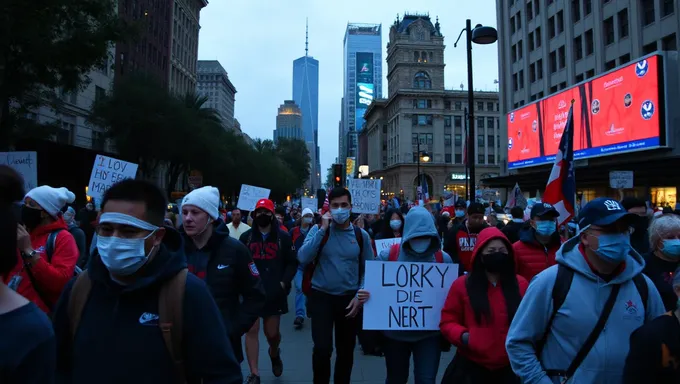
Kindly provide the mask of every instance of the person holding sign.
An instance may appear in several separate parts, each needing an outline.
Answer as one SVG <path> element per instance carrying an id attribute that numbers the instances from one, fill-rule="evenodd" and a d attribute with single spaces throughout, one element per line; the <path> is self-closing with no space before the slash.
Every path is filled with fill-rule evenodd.
<path id="1" fill-rule="evenodd" d="M 444 249 L 453 259 L 455 263 L 460 263 L 459 270 L 459 275 L 471 271 L 471 261 L 478 235 L 482 229 L 489 227 L 484 218 L 485 210 L 482 204 L 476 202 L 472 202 L 467 209 L 467 219 L 449 229 L 444 240 Z"/>
<path id="2" fill-rule="evenodd" d="M 410 358 L 413 354 L 415 382 L 419 384 L 435 384 L 441 355 L 441 332 L 437 331 L 412 330 L 408 331 L 384 331 L 386 338 L 384 351 L 388 384 L 408 382 Z M 451 257 L 440 249 L 441 241 L 436 227 L 430 213 L 425 208 L 418 206 L 411 209 L 405 217 L 404 226 L 404 231 L 401 244 L 394 244 L 391 249 L 384 250 L 377 256 L 380 261 L 453 263 Z"/>
<path id="3" fill-rule="evenodd" d="M 528 285 L 528 281 L 515 273 L 515 260 L 512 245 L 501 231 L 493 226 L 480 231 L 472 256 L 470 273 L 460 277 L 451 286 L 441 314 L 440 329 L 445 338 L 457 347 L 456 355 L 447 368 L 442 383 L 472 383 L 519 384 L 519 380 L 513 373 L 505 347 L 506 335 Z"/>

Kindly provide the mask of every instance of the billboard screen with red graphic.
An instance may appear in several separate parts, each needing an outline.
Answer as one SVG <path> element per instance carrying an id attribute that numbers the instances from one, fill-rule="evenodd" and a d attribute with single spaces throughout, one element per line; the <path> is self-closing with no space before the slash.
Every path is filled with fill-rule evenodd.
<path id="1" fill-rule="evenodd" d="M 661 88 L 659 78 L 661 63 L 661 56 L 652 56 L 576 86 L 511 112 L 507 115 L 508 137 L 508 169 L 552 163 L 565 126 L 572 99 L 574 103 L 574 159 L 580 159 L 601 156 L 618 153 L 650 149 L 665 145 L 665 139 L 661 138 L 662 107 L 660 101 Z"/>

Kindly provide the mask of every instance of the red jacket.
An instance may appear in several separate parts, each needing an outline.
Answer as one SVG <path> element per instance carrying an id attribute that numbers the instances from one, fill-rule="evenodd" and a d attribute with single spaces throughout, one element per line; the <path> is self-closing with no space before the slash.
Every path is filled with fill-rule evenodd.
<path id="1" fill-rule="evenodd" d="M 491 315 L 489 321 L 483 319 L 481 324 L 477 323 L 471 306 L 466 284 L 469 275 L 464 275 L 455 280 L 449 291 L 441 314 L 440 329 L 445 338 L 458 348 L 456 352 L 479 365 L 491 370 L 507 367 L 509 363 L 505 345 L 509 324 L 507 309 L 505 299 L 499 282 L 496 286 L 489 283 L 488 288 L 488 297 Z M 501 231 L 494 227 L 490 227 L 479 233 L 472 257 L 473 262 L 484 245 L 491 240 L 499 238 L 506 242 L 509 253 L 513 256 L 512 246 Z M 522 276 L 517 276 L 520 294 L 523 297 L 529 284 Z M 465 332 L 469 332 L 468 345 L 463 345 L 462 336 Z"/>
<path id="2" fill-rule="evenodd" d="M 537 274 L 551 266 L 556 264 L 555 258 L 557 250 L 561 247 L 561 240 L 558 234 L 554 234 L 547 248 L 538 242 L 535 237 L 535 230 L 532 228 L 526 228 L 521 230 L 520 235 L 520 240 L 513 244 L 513 249 L 515 254 L 516 266 L 516 273 L 529 281 Z"/>
<path id="3" fill-rule="evenodd" d="M 6 285 L 16 273 L 21 275 L 21 280 L 17 292 L 40 307 L 44 312 L 49 314 L 51 310 L 50 306 L 54 305 L 58 299 L 64 287 L 73 276 L 76 263 L 79 256 L 79 251 L 73 236 L 68 232 L 66 223 L 60 217 L 56 222 L 34 229 L 30 234 L 32 248 L 41 254 L 41 259 L 31 267 L 31 271 L 48 304 L 44 303 L 34 288 L 21 260 L 21 256 L 17 252 L 18 262 L 14 269 L 3 278 Z M 58 229 L 63 229 L 56 237 L 51 263 L 47 263 L 46 245 L 49 234 Z"/>

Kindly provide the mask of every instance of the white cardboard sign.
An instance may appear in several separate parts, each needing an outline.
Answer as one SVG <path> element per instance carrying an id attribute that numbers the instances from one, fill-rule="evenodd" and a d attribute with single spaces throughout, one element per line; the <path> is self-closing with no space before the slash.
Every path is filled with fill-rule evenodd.
<path id="1" fill-rule="evenodd" d="M 29 152 L 0 152 L 0 165 L 6 165 L 13 169 L 23 177 L 25 193 L 38 186 L 37 181 L 37 152 L 27 151 Z"/>
<path id="2" fill-rule="evenodd" d="M 375 243 L 376 251 L 378 255 L 384 250 L 389 250 L 393 245 L 401 243 L 401 239 L 402 238 L 399 237 L 395 238 L 375 240 Z"/>
<path id="3" fill-rule="evenodd" d="M 347 181 L 347 185 L 352 197 L 352 212 L 359 214 L 375 214 L 379 213 L 381 202 L 381 180 L 377 179 L 357 179 L 349 178 Z"/>
<path id="4" fill-rule="evenodd" d="M 244 210 L 249 211 L 253 211 L 257 203 L 260 199 L 268 199 L 270 195 L 270 190 L 265 188 L 242 184 L 237 205 L 238 208 Z"/>
<path id="5" fill-rule="evenodd" d="M 104 194 L 113 184 L 126 179 L 134 179 L 139 165 L 132 163 L 102 155 L 97 155 L 95 159 L 88 185 L 88 191 L 87 195 L 95 199 L 97 206 L 101 201 Z"/>
<path id="6" fill-rule="evenodd" d="M 610 171 L 609 175 L 610 183 L 610 187 L 614 189 L 620 189 L 633 188 L 634 184 L 633 180 L 634 176 L 633 171 Z"/>
<path id="7" fill-rule="evenodd" d="M 301 200 L 302 209 L 309 208 L 313 212 L 317 212 L 318 208 L 318 202 L 317 198 L 314 198 L 302 197 Z"/>
<path id="8" fill-rule="evenodd" d="M 370 292 L 370 299 L 364 304 L 363 329 L 368 330 L 439 330 L 441 311 L 451 285 L 458 276 L 458 264 L 436 263 L 366 261 L 365 278 L 365 289 Z"/>

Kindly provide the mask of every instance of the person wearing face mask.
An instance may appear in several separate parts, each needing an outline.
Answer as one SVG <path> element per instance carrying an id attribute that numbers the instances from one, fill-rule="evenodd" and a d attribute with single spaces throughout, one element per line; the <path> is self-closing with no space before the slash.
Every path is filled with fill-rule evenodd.
<path id="1" fill-rule="evenodd" d="M 167 204 L 163 191 L 147 181 L 128 179 L 112 185 L 104 194 L 97 232 L 97 251 L 92 255 L 89 268 L 68 284 L 55 311 L 54 320 L 58 354 L 57 373 L 65 382 L 76 384 L 96 382 L 100 384 L 202 382 L 239 384 L 243 379 L 239 365 L 234 355 L 222 317 L 205 283 L 193 274 L 187 272 L 182 237 L 176 230 L 162 225 Z"/>
<path id="2" fill-rule="evenodd" d="M 512 220 L 506 225 L 501 230 L 511 243 L 513 244 L 520 240 L 520 234 L 521 230 L 525 227 L 524 216 L 524 211 L 520 206 L 516 206 L 510 209 L 510 213 Z"/>
<path id="3" fill-rule="evenodd" d="M 454 216 L 451 220 L 451 226 L 461 225 L 465 220 L 467 212 L 467 205 L 464 199 L 458 199 L 454 205 Z"/>
<path id="4" fill-rule="evenodd" d="M 589 201 L 580 211 L 578 222 L 580 233 L 563 244 L 556 254 L 557 264 L 539 273 L 532 281 L 512 323 L 507 337 L 506 348 L 514 371 L 523 382 L 546 384 L 561 381 L 566 378 L 575 383 L 619 383 L 623 381 L 624 363 L 629 350 L 629 339 L 634 330 L 662 314 L 665 310 L 660 295 L 651 280 L 642 274 L 644 260 L 630 245 L 630 227 L 637 216 L 628 212 L 614 199 L 603 197 Z"/>
<path id="5" fill-rule="evenodd" d="M 295 289 L 295 310 L 296 314 L 294 322 L 294 328 L 298 330 L 302 329 L 304 325 L 304 321 L 306 317 L 306 298 L 302 289 L 302 284 L 304 269 L 301 265 L 298 265 L 297 271 L 294 279 Z M 311 209 L 305 208 L 302 212 L 302 216 L 300 220 L 299 225 L 294 227 L 290 232 L 297 258 L 297 251 L 302 247 L 305 238 L 310 229 L 314 224 L 314 214 Z"/>
<path id="6" fill-rule="evenodd" d="M 520 382 L 511 369 L 505 346 L 505 337 L 527 289 L 528 281 L 515 273 L 515 256 L 511 244 L 498 228 L 492 227 L 482 230 L 477 238 L 471 261 L 471 269 L 467 275 L 459 277 L 451 286 L 441 313 L 440 329 L 445 338 L 457 347 L 456 354 L 444 373 L 442 383 L 491 383 L 508 384 Z"/>
<path id="7" fill-rule="evenodd" d="M 639 253 L 644 255 L 650 251 L 650 246 L 648 232 L 647 233 L 650 223 L 650 217 L 648 213 L 647 205 L 645 201 L 641 199 L 633 197 L 627 197 L 621 200 L 621 204 L 625 210 L 638 216 L 633 223 L 634 232 L 631 235 L 631 246 Z"/>
<path id="8" fill-rule="evenodd" d="M 72 234 L 77 245 L 79 252 L 79 256 L 76 265 L 82 269 L 86 269 L 85 268 L 89 259 L 89 251 L 87 247 L 87 240 L 84 231 L 80 228 L 75 220 L 75 210 L 69 206 L 63 213 L 63 217 L 68 227 L 68 231 Z"/>
<path id="9" fill-rule="evenodd" d="M 404 217 L 400 210 L 396 209 L 390 209 L 385 213 L 382 227 L 379 233 L 375 236 L 375 240 L 381 240 L 386 239 L 397 238 L 402 236 L 404 221 Z"/>
<path id="10" fill-rule="evenodd" d="M 95 224 L 98 214 L 98 213 L 95 209 L 94 201 L 92 200 L 87 202 L 85 207 L 79 210 L 75 218 L 76 221 L 80 227 L 84 232 L 86 236 L 88 249 L 91 246 L 96 224 Z"/>
<path id="11" fill-rule="evenodd" d="M 331 379 L 331 359 L 334 339 L 336 358 L 334 375 L 333 379 L 335 384 L 350 384 L 354 352 L 358 332 L 361 327 L 357 317 L 362 305 L 358 292 L 363 288 L 365 260 L 371 260 L 374 256 L 370 237 L 366 231 L 352 225 L 350 219 L 352 200 L 350 191 L 341 187 L 336 187 L 327 195 L 330 211 L 323 214 L 321 225 L 311 227 L 302 247 L 298 251 L 298 260 L 304 267 L 310 288 L 307 294 L 310 312 L 313 344 L 312 365 L 314 383 L 329 383 Z"/>
<path id="12" fill-rule="evenodd" d="M 205 186 L 194 190 L 185 196 L 182 202 L 182 225 L 180 232 L 184 239 L 184 247 L 189 271 L 206 282 L 211 291 L 224 320 L 236 358 L 240 363 L 244 360 L 240 339 L 253 325 L 258 319 L 260 311 L 265 302 L 265 294 L 260 277 L 249 250 L 238 240 L 232 238 L 218 211 L 219 201 L 219 190 L 211 186 Z"/>
<path id="13" fill-rule="evenodd" d="M 523 228 L 520 233 L 520 240 L 513 244 L 513 249 L 517 260 L 517 273 L 529 281 L 536 275 L 545 269 L 555 264 L 555 255 L 561 244 L 561 239 L 557 231 L 556 219 L 559 217 L 559 213 L 551 204 L 545 203 L 537 203 L 531 209 L 529 225 Z"/>
<path id="14" fill-rule="evenodd" d="M 673 279 L 673 274 L 680 264 L 680 217 L 674 214 L 667 214 L 654 219 L 651 224 L 648 231 L 649 243 L 651 246 L 650 252 L 644 256 L 646 263 L 643 273 L 651 279 L 659 292 L 664 303 L 664 307 L 668 311 L 676 309 L 676 296 L 671 283 Z"/>
<path id="15" fill-rule="evenodd" d="M 407 383 L 409 375 L 409 364 L 412 354 L 414 361 L 414 375 L 416 383 L 425 384 L 435 384 L 442 350 L 441 339 L 441 333 L 437 331 L 383 331 L 385 338 L 384 351 L 387 374 L 387 383 Z M 402 243 L 380 252 L 378 259 L 383 261 L 452 263 L 451 257 L 440 250 L 440 238 L 430 213 L 422 207 L 413 207 L 405 217 Z M 370 292 L 366 292 L 362 294 L 370 297 Z"/>
<path id="16" fill-rule="evenodd" d="M 489 226 L 484 219 L 485 210 L 482 203 L 472 202 L 467 209 L 467 219 L 464 219 L 460 224 L 452 226 L 448 231 L 444 240 L 444 250 L 451 256 L 455 263 L 459 263 L 459 276 L 471 270 L 471 263 L 473 251 L 475 246 L 478 233 Z"/>
<path id="17" fill-rule="evenodd" d="M 38 307 L 0 280 L 0 328 L 2 333 L 0 345 L 0 381 L 4 384 L 51 384 L 55 381 L 56 351 L 56 340 L 50 319 Z M 24 198 L 24 181 L 14 169 L 0 164 L 0 277 L 4 277 L 12 271 L 19 262 L 16 256 L 17 239 L 16 238 L 18 219 L 16 202 Z"/>
<path id="18" fill-rule="evenodd" d="M 274 203 L 268 199 L 260 199 L 256 204 L 254 211 L 254 226 L 242 235 L 240 240 L 251 252 L 256 268 L 261 275 L 266 294 L 266 301 L 259 315 L 263 320 L 263 330 L 269 345 L 268 354 L 271 361 L 272 371 L 275 377 L 280 377 L 283 372 L 283 364 L 279 347 L 281 342 L 280 321 L 281 315 L 288 313 L 288 306 L 287 297 L 291 288 L 291 283 L 297 271 L 297 262 L 291 237 L 287 232 L 281 229 L 281 224 L 276 216 Z M 259 338 L 260 322 L 258 318 L 247 333 L 245 339 L 246 355 L 251 373 L 245 381 L 249 384 L 260 384 L 259 359 Z"/>
<path id="19" fill-rule="evenodd" d="M 674 306 L 664 315 L 660 316 L 636 330 L 630 337 L 630 350 L 625 363 L 623 384 L 639 384 L 643 383 L 666 384 L 676 384 L 680 382 L 680 268 L 673 272 L 670 284 L 676 297 Z"/>
<path id="20" fill-rule="evenodd" d="M 5 276 L 5 284 L 9 284 L 13 280 L 13 289 L 17 292 L 33 302 L 46 313 L 50 314 L 64 287 L 72 276 L 79 256 L 78 247 L 63 218 L 61 210 L 67 203 L 72 203 L 75 199 L 75 195 L 66 188 L 54 188 L 44 185 L 31 190 L 26 194 L 21 211 L 21 223 L 17 229 L 17 244 L 19 261 L 13 270 Z"/>

